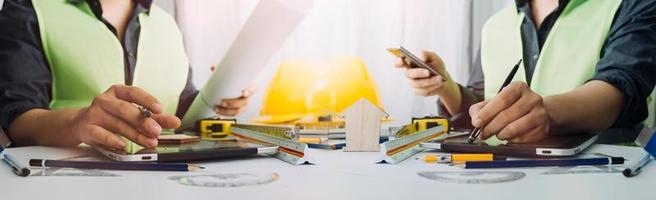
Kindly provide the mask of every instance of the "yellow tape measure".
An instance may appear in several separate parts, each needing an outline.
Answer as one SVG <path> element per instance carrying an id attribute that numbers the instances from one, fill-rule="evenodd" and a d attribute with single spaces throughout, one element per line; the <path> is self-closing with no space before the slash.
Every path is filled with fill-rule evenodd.
<path id="1" fill-rule="evenodd" d="M 207 119 L 202 119 L 198 121 L 197 125 L 197 129 L 201 136 L 201 139 L 206 140 L 221 140 L 227 137 L 231 133 L 230 129 L 232 125 L 236 124 L 236 119 L 223 119 L 209 118 Z"/>

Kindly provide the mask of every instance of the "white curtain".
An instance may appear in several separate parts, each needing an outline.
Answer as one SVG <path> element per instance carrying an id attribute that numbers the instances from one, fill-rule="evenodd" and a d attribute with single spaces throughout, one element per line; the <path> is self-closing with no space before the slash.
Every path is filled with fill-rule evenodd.
<path id="1" fill-rule="evenodd" d="M 457 82 L 466 83 L 470 64 L 474 58 L 478 40 L 471 39 L 479 37 L 480 27 L 486 18 L 496 10 L 507 4 L 507 0 L 333 0 L 315 0 L 314 8 L 277 54 L 257 80 L 258 93 L 254 96 L 247 111 L 238 117 L 239 120 L 247 120 L 258 115 L 267 85 L 275 72 L 277 64 L 282 60 L 300 58 L 328 58 L 341 55 L 353 55 L 363 59 L 377 84 L 385 110 L 401 123 L 406 122 L 413 116 L 422 116 L 436 113 L 436 97 L 424 97 L 414 95 L 401 70 L 393 68 L 394 58 L 384 50 L 402 45 L 419 54 L 423 49 L 435 51 L 443 58 L 450 73 Z M 208 78 L 211 64 L 217 63 L 220 56 L 224 53 L 258 1 L 254 0 L 184 0 L 175 2 L 175 14 L 184 36 L 187 50 L 194 72 L 194 82 L 200 89 Z"/>

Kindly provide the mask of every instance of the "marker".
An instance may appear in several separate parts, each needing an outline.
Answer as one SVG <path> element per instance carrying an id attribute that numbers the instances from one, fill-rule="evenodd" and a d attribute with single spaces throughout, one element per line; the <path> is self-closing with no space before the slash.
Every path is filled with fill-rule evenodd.
<path id="1" fill-rule="evenodd" d="M 497 93 L 501 92 L 506 86 L 510 84 L 518 69 L 522 61 L 522 59 L 520 59 L 516 65 L 515 65 L 507 76 L 505 80 L 500 88 Z M 468 143 L 471 144 L 479 137 L 481 131 L 479 127 L 477 127 L 473 129 L 468 139 Z"/>
<path id="2" fill-rule="evenodd" d="M 641 168 L 647 164 L 651 159 L 651 154 L 647 153 L 645 153 L 646 155 L 638 162 L 633 165 L 626 168 L 622 171 L 622 174 L 626 177 L 632 177 L 637 175 L 641 172 Z"/>
<path id="3" fill-rule="evenodd" d="M 168 163 L 152 163 L 146 162 L 142 163 L 122 162 L 114 162 L 92 161 L 77 161 L 55 160 L 34 159 L 30 159 L 29 164 L 36 167 L 65 167 L 69 168 L 92 169 L 122 170 L 138 170 L 161 171 L 196 171 L 204 168 L 204 167 L 192 164 Z"/>
<path id="4" fill-rule="evenodd" d="M 453 163 L 469 161 L 483 161 L 502 160 L 506 160 L 506 157 L 494 155 L 495 154 L 448 154 L 444 155 L 426 155 L 423 160 L 427 163 Z"/>
<path id="5" fill-rule="evenodd" d="M 17 175 L 23 177 L 29 176 L 31 172 L 29 168 L 24 166 L 23 166 L 17 162 L 16 161 L 12 156 L 8 154 L 4 154 L 4 158 L 3 161 L 11 167 L 13 172 Z"/>
<path id="6" fill-rule="evenodd" d="M 624 164 L 624 157 L 606 157 L 604 158 L 592 158 L 570 159 L 558 159 L 536 160 L 506 160 L 484 161 L 470 161 L 455 165 L 466 169 L 487 168 L 503 168 L 526 167 L 535 167 L 558 166 L 571 166 L 594 165 L 603 165 Z"/>

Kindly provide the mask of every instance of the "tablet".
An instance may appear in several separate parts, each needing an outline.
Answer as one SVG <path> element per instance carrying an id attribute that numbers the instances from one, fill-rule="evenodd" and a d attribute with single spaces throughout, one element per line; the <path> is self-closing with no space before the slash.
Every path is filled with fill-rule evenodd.
<path id="1" fill-rule="evenodd" d="M 100 152 L 107 157 L 113 160 L 120 161 L 126 161 L 130 162 L 139 161 L 178 162 L 199 161 L 212 160 L 235 157 L 242 157 L 254 155 L 271 155 L 276 153 L 278 149 L 277 146 L 252 143 L 247 141 L 239 140 L 222 140 L 216 141 L 202 140 L 196 143 L 186 144 L 161 144 L 155 149 L 140 149 L 134 152 L 129 152 L 122 150 L 108 150 L 100 148 L 95 148 Z"/>
<path id="2" fill-rule="evenodd" d="M 537 143 L 518 144 L 514 143 L 508 143 L 503 145 L 493 146 L 488 145 L 481 141 L 470 144 L 467 141 L 467 136 L 451 138 L 441 141 L 429 142 L 421 143 L 421 147 L 429 149 L 436 149 L 449 152 L 472 153 L 491 153 L 500 155 L 522 157 L 556 157 L 573 156 L 581 152 L 594 143 L 597 139 L 597 135 L 589 134 L 578 134 L 576 135 L 566 135 L 552 136 Z"/>

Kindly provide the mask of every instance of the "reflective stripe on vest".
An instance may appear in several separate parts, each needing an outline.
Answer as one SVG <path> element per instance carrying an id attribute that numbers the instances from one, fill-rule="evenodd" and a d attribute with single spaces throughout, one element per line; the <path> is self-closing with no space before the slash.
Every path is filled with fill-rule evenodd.
<path id="1" fill-rule="evenodd" d="M 32 0 L 37 15 L 42 43 L 52 74 L 52 99 L 50 103 L 50 109 L 75 108 L 89 106 L 94 97 L 104 92 L 112 85 L 125 83 L 123 49 L 117 37 L 95 16 L 86 2 L 78 3 L 70 3 L 65 0 Z M 138 17 L 141 27 L 137 55 L 137 62 L 134 70 L 133 85 L 142 88 L 155 97 L 162 103 L 165 112 L 169 114 L 175 114 L 180 95 L 185 86 L 189 67 L 187 58 L 184 51 L 182 36 L 173 18 L 157 6 L 153 5 L 149 13 L 143 13 Z"/>

